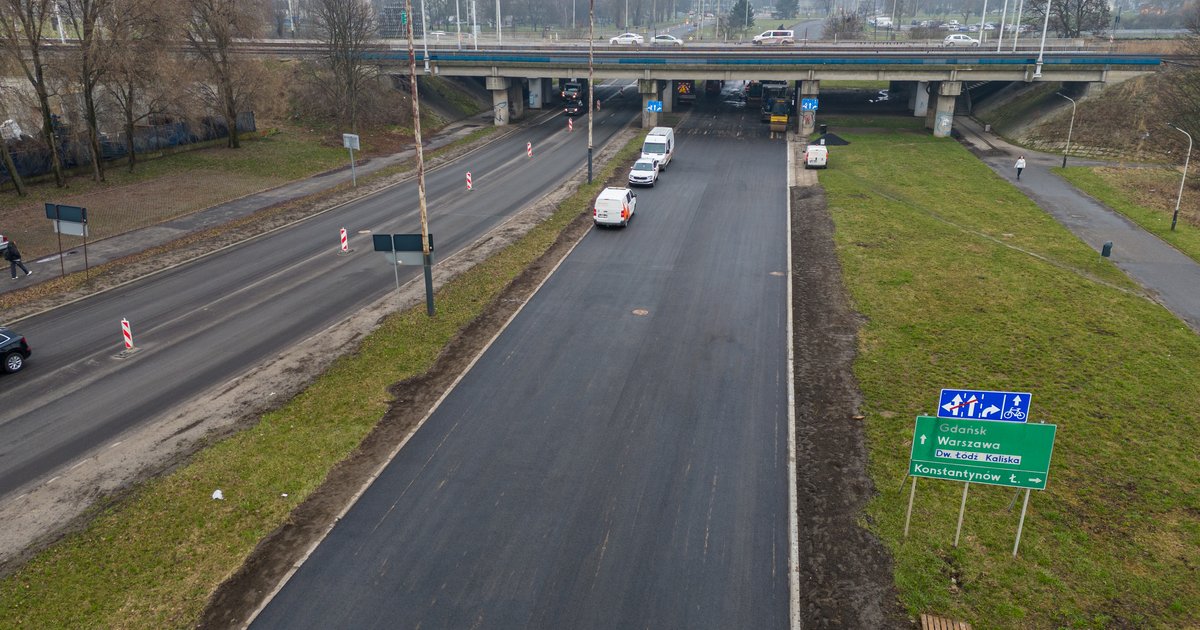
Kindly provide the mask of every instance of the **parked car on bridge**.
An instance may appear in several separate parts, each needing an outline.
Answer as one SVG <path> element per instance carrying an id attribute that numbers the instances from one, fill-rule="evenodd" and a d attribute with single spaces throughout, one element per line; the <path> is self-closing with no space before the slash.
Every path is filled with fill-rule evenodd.
<path id="1" fill-rule="evenodd" d="M 684 42 L 678 38 L 668 34 L 661 34 L 654 36 L 651 40 L 651 45 L 683 46 Z"/>
<path id="2" fill-rule="evenodd" d="M 946 36 L 941 45 L 944 47 L 977 47 L 980 45 L 980 41 L 965 34 L 955 33 Z"/>
<path id="3" fill-rule="evenodd" d="M 758 45 L 795 45 L 795 39 L 794 32 L 791 30 L 769 30 L 753 37 L 752 43 Z"/>
<path id="4" fill-rule="evenodd" d="M 633 33 L 624 33 L 609 39 L 611 45 L 639 45 L 644 43 L 644 38 L 640 35 Z"/>

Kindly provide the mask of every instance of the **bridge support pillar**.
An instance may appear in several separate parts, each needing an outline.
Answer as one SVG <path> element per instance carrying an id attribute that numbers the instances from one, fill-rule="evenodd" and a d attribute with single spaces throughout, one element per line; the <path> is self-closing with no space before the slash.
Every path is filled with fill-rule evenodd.
<path id="1" fill-rule="evenodd" d="M 943 81 L 938 84 L 936 107 L 932 117 L 933 121 L 932 128 L 934 137 L 950 137 L 953 125 L 953 119 L 957 97 L 961 94 L 962 81 Z"/>
<path id="2" fill-rule="evenodd" d="M 528 107 L 531 109 L 543 109 L 548 103 L 551 89 L 549 79 L 535 78 L 529 80 L 529 88 Z"/>
<path id="3" fill-rule="evenodd" d="M 663 85 L 663 96 L 662 94 L 663 110 L 664 113 L 669 113 L 673 112 L 675 103 L 675 81 L 671 80 L 662 81 Z"/>
<path id="4" fill-rule="evenodd" d="M 798 111 L 796 116 L 797 124 L 797 132 L 801 135 L 806 138 L 810 136 L 814 133 L 816 126 L 816 111 Z M 803 98 L 817 98 L 819 94 L 819 80 L 803 80 L 798 82 L 798 88 L 797 107 Z"/>
<path id="5" fill-rule="evenodd" d="M 518 120 L 523 117 L 526 103 L 524 81 L 519 79 L 512 81 L 509 90 L 509 98 L 510 120 Z"/>
<path id="6" fill-rule="evenodd" d="M 639 93 L 641 94 L 642 108 L 642 127 L 648 129 L 657 125 L 658 121 L 658 116 L 657 112 L 648 112 L 650 100 L 657 100 L 658 94 L 658 81 L 654 79 L 638 79 L 638 85 Z"/>
<path id="7" fill-rule="evenodd" d="M 912 104 L 914 117 L 927 117 L 929 97 L 930 82 L 926 81 L 921 81 L 916 83 Z"/>
<path id="8" fill-rule="evenodd" d="M 505 77 L 485 77 L 485 87 L 492 92 L 494 115 L 494 124 L 497 126 L 505 126 L 509 124 L 510 117 L 509 110 L 509 79 Z"/>

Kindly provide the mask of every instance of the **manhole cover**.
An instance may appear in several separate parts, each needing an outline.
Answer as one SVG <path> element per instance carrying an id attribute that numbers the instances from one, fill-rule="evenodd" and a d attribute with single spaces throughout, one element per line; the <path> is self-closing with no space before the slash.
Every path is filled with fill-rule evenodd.
<path id="1" fill-rule="evenodd" d="M 631 312 L 636 316 L 644 316 L 648 315 L 648 310 L 646 309 L 635 309 Z"/>

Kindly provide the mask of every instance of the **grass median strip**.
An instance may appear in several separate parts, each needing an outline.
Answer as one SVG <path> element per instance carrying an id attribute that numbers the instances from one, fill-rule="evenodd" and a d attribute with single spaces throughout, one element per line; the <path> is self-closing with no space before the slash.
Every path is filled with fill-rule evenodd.
<path id="1" fill-rule="evenodd" d="M 1200 429 L 1200 338 L 1167 311 L 1149 300 L 1121 273 L 955 143 L 918 133 L 845 133 L 852 145 L 839 148 L 831 169 L 820 174 L 836 225 L 837 247 L 855 307 L 864 317 L 855 369 L 864 397 L 873 477 L 879 493 L 869 509 L 872 527 L 892 549 L 899 595 L 911 614 L 940 613 L 990 628 L 1110 627 L 1194 627 L 1200 624 L 1200 586 L 1194 576 L 1200 557 L 1200 464 L 1196 459 Z M 902 537 L 908 485 L 904 483 L 915 415 L 931 413 L 941 387 L 1033 392 L 1031 420 L 1059 424 L 1047 491 L 1033 493 L 1018 558 L 1010 557 L 1020 510 L 1012 489 L 980 485 L 971 487 L 960 547 L 952 547 L 962 484 L 924 479 L 919 481 L 910 539 Z"/>
<path id="2" fill-rule="evenodd" d="M 194 626 L 210 593 L 240 566 L 259 540 L 285 522 L 292 510 L 319 486 L 331 468 L 355 449 L 389 407 L 389 385 L 427 371 L 443 348 L 456 334 L 481 314 L 524 269 L 551 247 L 562 230 L 589 205 L 608 177 L 630 162 L 640 145 L 640 134 L 624 146 L 597 174 L 594 184 L 584 185 L 549 218 L 508 248 L 446 284 L 437 294 L 438 316 L 426 318 L 423 304 L 390 317 L 352 353 L 344 357 L 300 395 L 247 430 L 202 451 L 187 466 L 135 489 L 128 498 L 100 511 L 85 531 L 65 538 L 0 583 L 0 627 L 164 628 Z M 222 502 L 209 498 L 218 487 L 225 494 Z"/>

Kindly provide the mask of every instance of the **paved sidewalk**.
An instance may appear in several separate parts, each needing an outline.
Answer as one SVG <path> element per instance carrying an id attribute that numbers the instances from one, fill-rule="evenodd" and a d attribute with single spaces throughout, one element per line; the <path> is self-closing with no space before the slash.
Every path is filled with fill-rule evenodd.
<path id="1" fill-rule="evenodd" d="M 955 127 L 982 161 L 1025 193 L 1047 212 L 1099 253 L 1105 241 L 1113 242 L 1111 260 L 1131 278 L 1194 330 L 1200 334 L 1200 264 L 1119 214 L 1050 172 L 1050 168 L 1061 165 L 1062 155 L 1034 152 L 1010 145 L 994 133 L 986 132 L 978 121 L 961 116 L 955 118 Z M 1016 181 L 1015 162 L 1020 154 L 1025 154 L 1027 165 L 1020 180 Z M 1108 162 L 1071 159 L 1070 164 L 1100 165 Z"/>
<path id="2" fill-rule="evenodd" d="M 345 168 L 330 171 L 243 197 L 169 221 L 101 240 L 89 242 L 87 248 L 87 262 L 90 267 L 158 246 L 192 233 L 230 222 L 272 205 L 301 198 L 350 181 L 352 176 L 348 162 Z M 426 152 L 449 145 L 479 128 L 491 125 L 492 115 L 489 111 L 482 115 L 472 116 L 450 124 L 423 143 Z M 38 273 L 28 280 L 11 282 L 6 279 L 0 283 L 0 293 L 26 287 L 29 282 L 59 277 L 60 271 L 57 254 L 33 260 L 28 258 L 24 263 Z M 355 174 L 358 178 L 413 158 L 416 149 L 409 149 L 399 153 L 371 158 L 355 165 Z M 83 271 L 84 267 L 84 252 L 81 244 L 62 252 L 67 272 Z M 528 119 L 535 122 L 540 118 L 536 113 Z M 490 140 L 507 135 L 502 132 Z M 519 129 L 521 124 L 513 124 L 512 129 Z"/>

